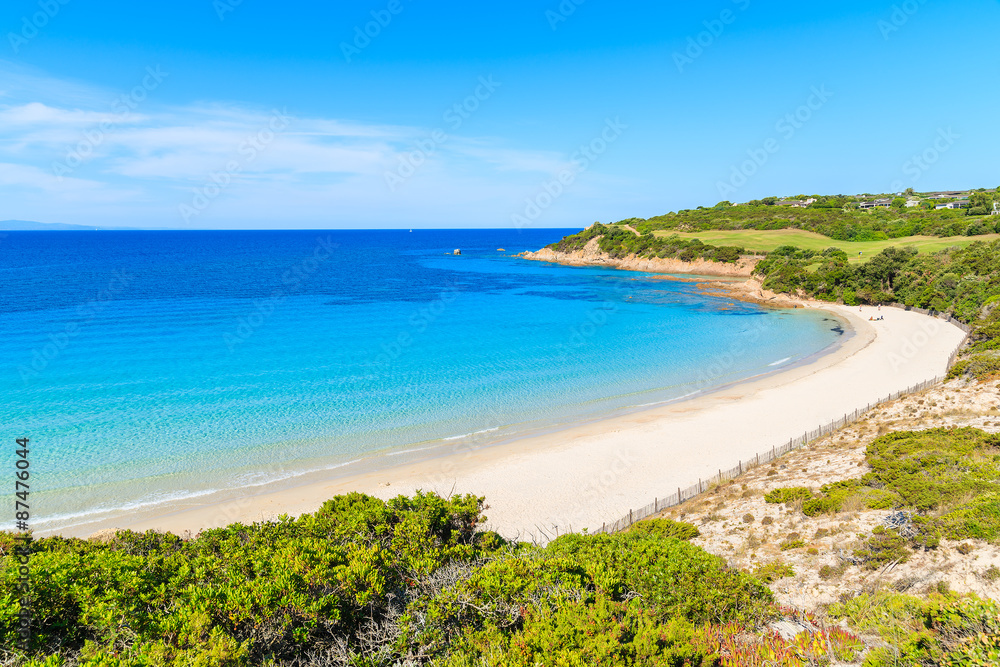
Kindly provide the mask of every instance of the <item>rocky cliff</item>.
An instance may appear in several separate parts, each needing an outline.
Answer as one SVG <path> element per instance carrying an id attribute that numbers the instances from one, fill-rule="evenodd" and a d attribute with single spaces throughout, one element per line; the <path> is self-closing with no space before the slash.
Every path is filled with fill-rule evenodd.
<path id="1" fill-rule="evenodd" d="M 760 257 L 744 257 L 734 263 L 717 262 L 700 259 L 688 262 L 673 258 L 649 258 L 630 255 L 623 258 L 613 258 L 606 253 L 601 252 L 598 246 L 600 236 L 589 241 L 583 249 L 570 252 L 558 252 L 546 247 L 538 251 L 523 253 L 521 256 L 527 259 L 571 265 L 588 266 L 606 266 L 627 270 L 666 273 L 674 273 L 737 277 L 750 277 Z"/>

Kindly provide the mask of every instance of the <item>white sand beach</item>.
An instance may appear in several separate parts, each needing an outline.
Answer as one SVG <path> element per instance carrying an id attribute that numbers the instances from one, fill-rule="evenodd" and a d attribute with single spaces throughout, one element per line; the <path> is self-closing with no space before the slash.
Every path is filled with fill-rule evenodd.
<path id="1" fill-rule="evenodd" d="M 237 521 L 250 522 L 313 511 L 333 495 L 358 491 L 385 498 L 420 490 L 486 496 L 488 526 L 509 537 L 542 539 L 572 530 L 595 529 L 653 501 L 736 464 L 897 391 L 944 374 L 949 357 L 965 336 L 960 329 L 939 319 L 898 309 L 853 308 L 826 304 L 809 304 L 829 311 L 849 323 L 854 332 L 838 349 L 803 365 L 688 400 L 497 445 L 482 443 L 432 459 L 348 477 L 331 470 L 328 477 L 281 490 L 239 494 L 213 501 L 161 509 L 157 514 L 121 517 L 112 524 L 80 526 L 64 533 L 86 536 L 100 529 L 165 530 L 181 534 Z M 719 363 L 724 364 L 728 350 L 719 350 Z M 870 322 L 872 316 L 883 315 L 885 320 Z"/>

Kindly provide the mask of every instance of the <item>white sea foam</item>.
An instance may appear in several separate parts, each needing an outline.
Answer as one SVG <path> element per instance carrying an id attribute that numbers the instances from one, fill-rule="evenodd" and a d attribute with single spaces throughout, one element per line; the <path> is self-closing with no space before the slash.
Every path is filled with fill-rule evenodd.
<path id="1" fill-rule="evenodd" d="M 483 434 L 498 431 L 501 427 L 493 427 L 495 428 L 486 429 L 464 434 L 456 436 L 442 438 L 443 441 L 452 441 Z"/>

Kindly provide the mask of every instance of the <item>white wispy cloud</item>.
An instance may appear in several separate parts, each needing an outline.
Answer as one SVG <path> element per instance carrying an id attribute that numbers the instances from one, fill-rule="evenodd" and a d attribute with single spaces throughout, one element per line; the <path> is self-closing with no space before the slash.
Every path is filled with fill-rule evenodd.
<path id="1" fill-rule="evenodd" d="M 120 224 L 134 225 L 137 217 L 151 226 L 178 226 L 178 211 L 228 169 L 224 193 L 212 196 L 208 206 L 183 222 L 200 226 L 279 216 L 312 224 L 336 216 L 329 224 L 365 225 L 366 220 L 462 218 L 462 212 L 486 205 L 495 224 L 502 225 L 524 196 L 534 191 L 541 179 L 569 166 L 569 157 L 553 152 L 520 149 L 495 138 L 455 136 L 429 154 L 401 188 L 387 188 L 386 173 L 396 170 L 434 129 L 375 124 L 218 102 L 176 106 L 157 105 L 151 98 L 131 105 L 121 105 L 122 93 L 63 82 L 0 61 L 0 219 L 10 217 L 68 222 L 90 222 L 94 216 L 121 218 Z"/>

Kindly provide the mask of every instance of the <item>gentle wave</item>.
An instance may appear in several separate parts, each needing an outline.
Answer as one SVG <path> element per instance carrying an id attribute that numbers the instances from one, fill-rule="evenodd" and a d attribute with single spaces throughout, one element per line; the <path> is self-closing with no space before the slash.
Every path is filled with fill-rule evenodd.
<path id="1" fill-rule="evenodd" d="M 452 441 L 488 433 L 499 431 L 501 427 L 495 427 L 493 428 L 480 430 L 465 434 L 461 435 L 442 438 L 443 441 Z"/>

